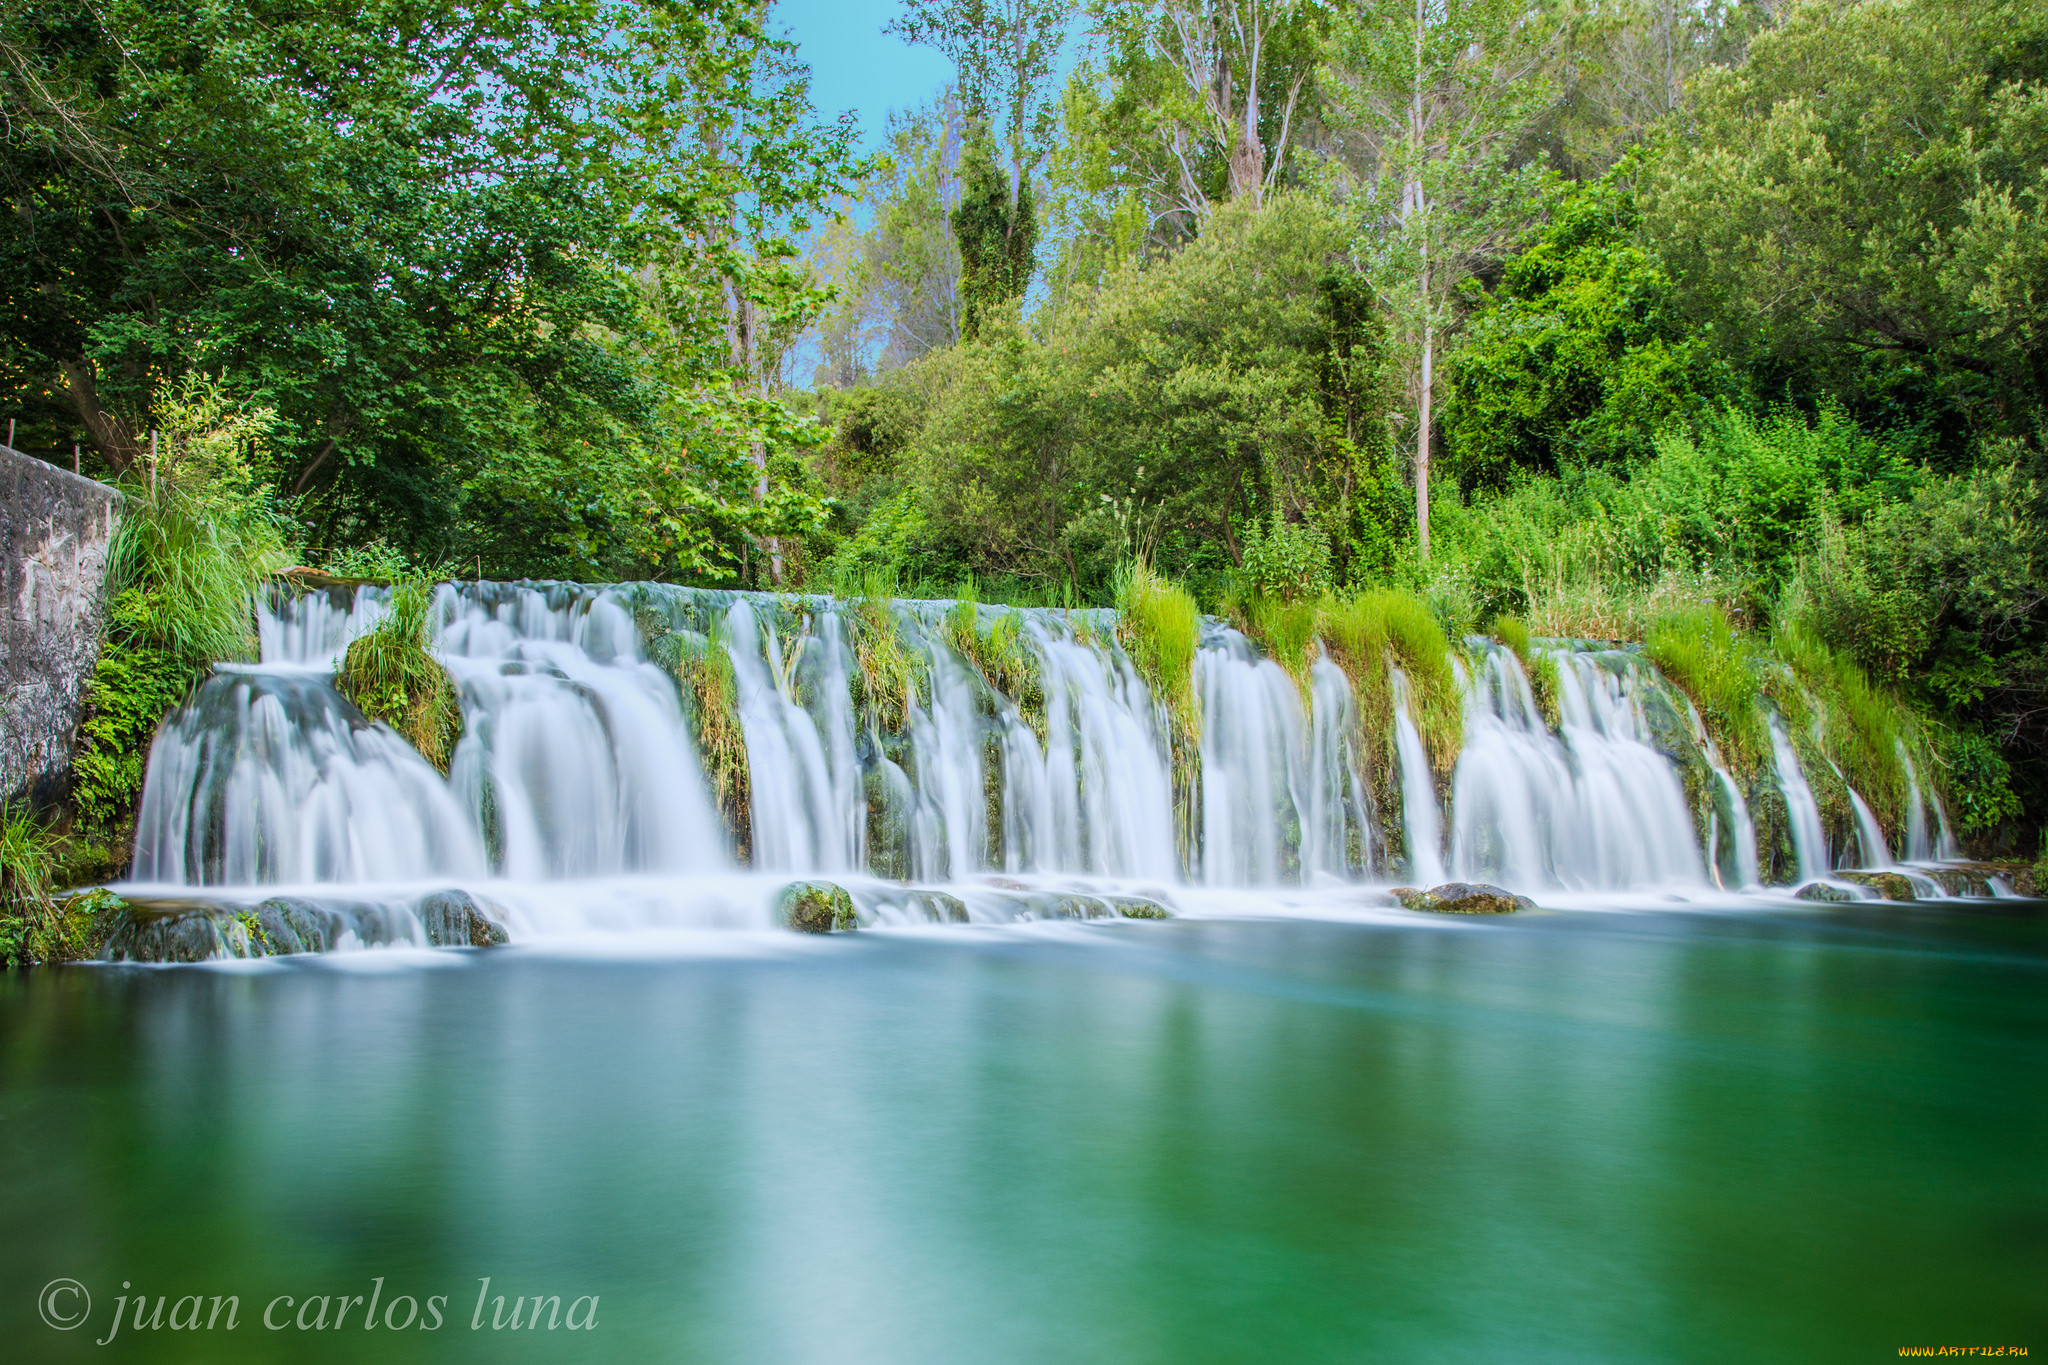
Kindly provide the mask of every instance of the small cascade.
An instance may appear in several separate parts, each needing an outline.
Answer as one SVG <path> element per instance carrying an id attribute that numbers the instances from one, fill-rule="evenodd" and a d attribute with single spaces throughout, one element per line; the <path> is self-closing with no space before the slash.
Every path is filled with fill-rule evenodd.
<path id="1" fill-rule="evenodd" d="M 1442 819 L 1426 749 L 1411 714 L 1409 681 L 1404 673 L 1395 667 L 1392 678 L 1395 707 L 1394 728 L 1401 783 L 1405 847 L 1408 853 L 1408 878 L 1424 887 L 1440 884 L 1446 877 L 1442 855 Z"/>
<path id="2" fill-rule="evenodd" d="M 1893 866 L 1893 858 L 1878 821 L 1865 800 L 1852 788 L 1846 788 L 1852 808 L 1856 825 L 1861 866 L 1867 868 L 1886 868 Z"/>
<path id="3" fill-rule="evenodd" d="M 1787 807 L 1789 828 L 1801 881 L 1826 875 L 1830 868 L 1826 837 L 1815 798 L 1801 768 L 1790 740 L 1777 716 L 1772 714 L 1769 723 L 1777 781 Z"/>
<path id="4" fill-rule="evenodd" d="M 1216 646 L 1200 652 L 1196 672 L 1203 705 L 1202 759 L 1203 877 L 1210 885 L 1271 885 L 1298 875 L 1302 857 L 1302 829 L 1307 783 L 1303 706 L 1295 683 L 1276 664 L 1262 657 L 1242 635 L 1232 631 Z"/>
<path id="5" fill-rule="evenodd" d="M 1934 843 L 1930 836 L 1922 794 L 1918 781 L 1917 771 L 1906 746 L 1902 743 L 1896 749 L 1907 780 L 1907 805 L 1905 835 L 1905 859 L 1910 862 L 1927 861 L 1937 856 Z"/>
<path id="6" fill-rule="evenodd" d="M 1549 732 L 1520 661 L 1504 647 L 1483 645 L 1468 693 L 1465 744 L 1454 783 L 1453 865 L 1460 878 L 1539 888 L 1610 889 L 1649 885 L 1697 886 L 1706 880 L 1682 784 L 1670 762 L 1654 749 L 1637 694 L 1636 664 L 1630 657 L 1565 651 L 1553 654 L 1559 681 L 1559 734 Z"/>

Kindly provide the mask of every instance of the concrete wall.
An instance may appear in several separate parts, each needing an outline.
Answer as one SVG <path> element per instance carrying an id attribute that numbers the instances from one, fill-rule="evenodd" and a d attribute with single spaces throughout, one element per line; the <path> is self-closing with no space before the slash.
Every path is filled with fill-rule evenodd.
<path id="1" fill-rule="evenodd" d="M 121 497 L 114 489 L 0 445 L 0 624 L 0 801 L 26 798 L 42 807 L 68 795 L 70 758 L 85 687 L 95 666 L 104 611 L 102 580 Z"/>

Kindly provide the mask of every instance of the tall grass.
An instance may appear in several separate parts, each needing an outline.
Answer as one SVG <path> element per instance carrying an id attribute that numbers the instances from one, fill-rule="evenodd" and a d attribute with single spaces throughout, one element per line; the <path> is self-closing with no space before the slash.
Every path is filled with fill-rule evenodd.
<path id="1" fill-rule="evenodd" d="M 673 667 L 690 701 L 690 716 L 700 758 L 727 827 L 743 850 L 750 841 L 750 774 L 744 730 L 739 716 L 737 675 L 728 649 L 722 620 L 714 618 L 700 645 L 683 648 Z"/>
<path id="2" fill-rule="evenodd" d="M 24 804 L 0 806 L 0 965 L 20 965 L 77 958 L 88 952 L 92 916 L 81 897 L 62 902 L 52 894 L 58 885 L 60 838 L 31 814 Z"/>
<path id="3" fill-rule="evenodd" d="M 993 690 L 1012 700 L 1042 741 L 1046 731 L 1045 700 L 1040 666 L 1034 653 L 1024 644 L 1020 617 L 1014 612 L 1001 613 L 987 629 L 982 628 L 974 583 L 968 582 L 959 589 L 956 602 L 946 619 L 946 636 L 953 649 L 975 669 Z"/>
<path id="4" fill-rule="evenodd" d="M 1314 632 L 1351 682 L 1358 705 L 1361 727 L 1381 748 L 1391 741 L 1394 709 L 1389 665 L 1400 667 L 1410 683 L 1412 716 L 1440 783 L 1447 783 L 1462 745 L 1463 700 L 1452 661 L 1450 642 L 1435 613 L 1419 595 L 1395 589 L 1372 589 L 1344 598 L 1326 598 L 1316 606 Z"/>
<path id="5" fill-rule="evenodd" d="M 1923 746 L 1910 722 L 1910 714 L 1897 699 L 1871 684 L 1860 665 L 1830 648 L 1815 631 L 1795 621 L 1781 626 L 1772 636 L 1772 650 L 1802 686 L 1817 714 L 1822 745 L 1846 781 L 1864 798 L 1888 833 L 1895 834 L 1907 816 L 1908 785 L 1902 749 Z"/>
<path id="6" fill-rule="evenodd" d="M 1200 640 L 1201 616 L 1192 594 L 1158 574 L 1144 560 L 1132 560 L 1119 569 L 1116 582 L 1117 636 L 1138 670 L 1166 710 L 1178 736 L 1189 742 L 1199 737 L 1200 722 L 1195 700 L 1193 667 Z"/>
<path id="7" fill-rule="evenodd" d="M 370 719 L 390 724 L 438 769 L 445 773 L 464 724 L 458 695 L 445 670 L 431 653 L 434 582 L 427 578 L 415 576 L 392 588 L 385 615 L 373 629 L 350 644 L 336 672 L 336 687 Z"/>
<path id="8" fill-rule="evenodd" d="M 926 667 L 903 642 L 893 603 L 899 588 L 893 568 L 871 568 L 851 582 L 842 582 L 838 587 L 848 602 L 852 641 L 857 663 L 862 695 L 874 723 L 885 733 L 900 733 L 907 725 L 910 708 L 919 699 Z"/>
<path id="9" fill-rule="evenodd" d="M 1758 774 L 1770 752 L 1767 723 L 1758 701 L 1756 661 L 1750 644 L 1736 636 L 1727 616 L 1716 606 L 1694 605 L 1667 611 L 1652 619 L 1644 644 L 1644 654 L 1693 701 L 1728 766 L 1746 781 Z"/>

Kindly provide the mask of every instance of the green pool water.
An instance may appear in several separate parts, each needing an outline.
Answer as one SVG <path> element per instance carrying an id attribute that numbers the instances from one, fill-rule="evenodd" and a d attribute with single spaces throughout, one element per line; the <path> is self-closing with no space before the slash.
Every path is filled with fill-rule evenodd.
<path id="1" fill-rule="evenodd" d="M 0 1356 L 8 1360 L 580 1360 L 752 1362 L 1879 1361 L 1910 1345 L 2021 1346 L 2048 1355 L 2048 921 L 2034 905 L 1528 915 L 1480 923 L 1167 922 L 1010 933 L 857 934 L 786 945 L 733 937 L 724 952 L 581 955 L 505 950 L 406 960 L 292 962 L 268 971 L 76 968 L 0 977 Z M 117 1298 L 239 1297 L 236 1329 L 110 1328 Z M 441 1297 L 438 1328 L 297 1324 L 303 1303 L 372 1294 L 380 1308 Z M 91 1294 L 85 1325 L 59 1332 L 42 1321 L 43 1287 L 62 1278 Z M 592 1316 L 597 1326 L 548 1330 L 549 1299 Z M 491 1321 L 534 1296 L 545 1319 L 516 1331 Z"/>

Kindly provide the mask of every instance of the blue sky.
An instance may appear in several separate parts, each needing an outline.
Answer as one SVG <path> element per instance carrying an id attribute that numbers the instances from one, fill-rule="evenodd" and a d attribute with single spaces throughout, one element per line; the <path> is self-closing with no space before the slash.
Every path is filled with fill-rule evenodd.
<path id="1" fill-rule="evenodd" d="M 796 40 L 813 73 L 812 95 L 819 112 L 829 118 L 849 109 L 857 111 L 867 148 L 879 148 L 889 111 L 910 108 L 922 103 L 951 78 L 951 67 L 944 57 L 929 48 L 914 48 L 882 32 L 883 25 L 901 11 L 900 0 L 775 0 L 770 22 L 783 28 Z"/>

